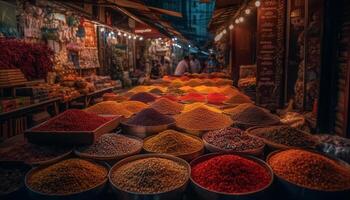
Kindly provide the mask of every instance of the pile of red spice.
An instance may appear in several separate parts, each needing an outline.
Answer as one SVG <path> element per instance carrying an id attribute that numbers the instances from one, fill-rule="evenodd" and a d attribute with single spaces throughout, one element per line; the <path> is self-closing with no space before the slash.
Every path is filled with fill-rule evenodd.
<path id="1" fill-rule="evenodd" d="M 208 159 L 192 166 L 192 170 L 191 175 L 193 180 L 198 184 L 207 189 L 219 192 L 230 193 L 241 193 L 252 192 L 257 191 L 266 187 L 270 182 L 272 178 L 267 169 L 255 162 L 251 160 L 235 155 L 219 155 Z"/>
<path id="2" fill-rule="evenodd" d="M 206 101 L 206 96 L 203 95 L 198 93 L 189 93 L 185 95 L 180 97 L 179 100 L 189 102 L 202 102 Z"/>
<path id="3" fill-rule="evenodd" d="M 145 103 L 147 103 L 155 101 L 157 97 L 150 93 L 146 92 L 141 92 L 137 93 L 133 95 L 128 99 L 131 101 L 139 101 Z"/>
<path id="4" fill-rule="evenodd" d="M 219 93 L 211 93 L 207 95 L 207 99 L 208 103 L 215 104 L 221 104 L 228 99 L 226 95 Z"/>
<path id="5" fill-rule="evenodd" d="M 92 131 L 94 130 L 103 124 L 111 120 L 110 119 L 110 118 L 101 117 L 97 115 L 92 113 L 88 113 L 84 111 L 76 109 L 72 109 L 64 112 L 54 119 L 34 129 L 34 130 L 39 131 Z"/>

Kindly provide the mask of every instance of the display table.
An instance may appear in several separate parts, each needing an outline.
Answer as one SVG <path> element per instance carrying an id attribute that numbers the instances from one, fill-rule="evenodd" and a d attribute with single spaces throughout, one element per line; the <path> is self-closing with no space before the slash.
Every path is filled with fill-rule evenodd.
<path id="1" fill-rule="evenodd" d="M 50 107 L 54 108 L 53 109 L 52 115 L 57 115 L 59 112 L 59 103 L 61 99 L 61 98 L 57 97 L 52 99 L 47 100 L 37 103 L 22 107 L 6 112 L 4 112 L 0 113 L 0 138 L 4 139 L 23 133 L 24 130 L 31 126 L 28 122 L 28 118 L 27 117 L 29 113 L 32 113 L 39 110 L 47 110 L 49 106 Z"/>
<path id="2" fill-rule="evenodd" d="M 84 108 L 88 107 L 90 104 L 94 99 L 95 98 L 100 97 L 105 93 L 110 92 L 114 92 L 112 91 L 118 88 L 116 87 L 108 87 L 106 88 L 105 88 L 89 93 L 88 94 L 79 96 L 68 101 L 62 101 L 61 103 L 63 104 L 64 110 L 69 109 L 71 106 L 72 102 L 78 102 L 82 103 Z"/>
<path id="3" fill-rule="evenodd" d="M 61 99 L 62 98 L 56 97 L 58 98 L 55 98 L 47 100 L 37 103 L 22 107 L 6 112 L 4 112 L 0 113 L 0 121 L 5 120 L 12 117 L 17 116 L 23 115 L 27 113 L 32 112 L 39 109 L 46 108 L 53 105 L 55 114 L 58 114 L 58 104 Z"/>

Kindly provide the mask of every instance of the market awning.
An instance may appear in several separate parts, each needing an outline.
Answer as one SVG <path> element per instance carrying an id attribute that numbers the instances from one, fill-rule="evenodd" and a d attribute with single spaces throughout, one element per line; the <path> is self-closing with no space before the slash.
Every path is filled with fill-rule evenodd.
<path id="1" fill-rule="evenodd" d="M 213 16 L 209 24 L 209 30 L 212 32 L 214 32 L 230 20 L 236 13 L 239 9 L 241 5 L 246 1 L 244 0 L 229 0 L 231 1 L 223 0 L 216 0 L 215 9 L 213 13 Z"/>
<path id="2" fill-rule="evenodd" d="M 126 0 L 118 1 L 120 0 L 108 0 L 114 2 L 120 11 L 132 18 L 136 21 L 142 23 L 147 24 L 152 27 L 156 28 L 159 32 L 168 37 L 176 37 L 182 40 L 187 41 L 170 23 L 160 17 L 164 14 L 177 17 L 182 17 L 182 14 L 177 12 L 159 8 L 148 6 L 142 3 L 142 1 L 134 0 L 128 0 L 127 2 L 132 2 L 132 4 L 126 4 Z"/>

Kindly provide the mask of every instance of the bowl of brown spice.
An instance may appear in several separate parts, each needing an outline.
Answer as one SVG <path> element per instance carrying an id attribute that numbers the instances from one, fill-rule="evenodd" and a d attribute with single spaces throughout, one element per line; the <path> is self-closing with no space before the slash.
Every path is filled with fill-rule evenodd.
<path id="1" fill-rule="evenodd" d="M 267 158 L 267 162 L 271 167 L 276 177 L 276 181 L 278 189 L 294 199 L 308 200 L 312 199 L 323 200 L 331 199 L 344 200 L 348 199 L 350 192 L 350 165 L 343 161 L 312 150 L 298 149 L 289 149 L 287 150 L 278 150 L 269 154 Z"/>
<path id="2" fill-rule="evenodd" d="M 93 199 L 102 192 L 103 192 L 108 181 L 107 175 L 108 177 L 109 166 L 104 163 L 99 163 L 91 161 L 73 158 L 71 158 L 48 166 L 46 165 L 37 167 L 28 172 L 25 177 L 25 185 L 27 189 L 29 197 L 33 199 L 53 199 L 68 199 L 72 200 Z"/>
<path id="3" fill-rule="evenodd" d="M 210 110 L 203 107 L 199 107 L 199 108 L 194 109 L 184 113 L 178 114 L 180 115 L 175 116 L 176 126 L 179 130 L 195 135 L 199 136 L 208 131 L 211 131 L 229 127 L 233 124 L 233 121 L 229 117 L 224 114 L 215 112 Z"/>
<path id="4" fill-rule="evenodd" d="M 174 200 L 181 199 L 189 182 L 190 170 L 190 166 L 185 160 L 172 156 L 164 154 L 145 154 L 143 155 L 138 155 L 126 158 L 120 161 L 112 167 L 109 174 L 109 178 L 114 194 L 116 194 L 117 198 L 123 200 L 146 199 L 169 200 Z"/>
<path id="5" fill-rule="evenodd" d="M 246 130 L 247 134 L 253 137 L 260 138 L 266 143 L 270 150 L 286 149 L 293 148 L 304 148 L 313 149 L 317 146 L 317 142 L 311 134 L 307 133 L 296 128 L 285 125 L 276 125 L 278 126 L 257 127 L 253 127 Z"/>
<path id="6" fill-rule="evenodd" d="M 166 130 L 156 135 L 148 137 L 144 140 L 143 148 L 145 152 L 150 153 L 163 153 L 172 155 L 181 158 L 185 160 L 190 161 L 204 153 L 204 145 L 202 140 L 198 137 L 183 133 L 173 130 Z"/>

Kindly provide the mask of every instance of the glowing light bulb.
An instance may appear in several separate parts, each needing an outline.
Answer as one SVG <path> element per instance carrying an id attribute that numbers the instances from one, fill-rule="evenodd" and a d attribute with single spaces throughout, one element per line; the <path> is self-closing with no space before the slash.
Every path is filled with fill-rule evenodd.
<path id="1" fill-rule="evenodd" d="M 143 39 L 143 37 L 140 37 L 139 40 L 142 41 Z"/>
<path id="2" fill-rule="evenodd" d="M 125 33 L 122 35 L 125 37 L 128 35 Z"/>
<path id="3" fill-rule="evenodd" d="M 118 32 L 118 36 L 122 35 L 121 34 L 121 32 Z"/>
<path id="4" fill-rule="evenodd" d="M 258 0 L 256 2 L 255 0 L 255 5 L 256 7 L 260 7 L 261 6 L 261 2 Z"/>
<path id="5" fill-rule="evenodd" d="M 245 14 L 249 15 L 251 12 L 251 11 L 248 7 L 245 11 Z"/>
<path id="6" fill-rule="evenodd" d="M 236 24 L 239 24 L 240 22 L 239 18 L 238 20 L 237 18 L 235 21 Z"/>
<path id="7" fill-rule="evenodd" d="M 240 17 L 239 20 L 239 22 L 244 22 L 244 17 Z"/>
<path id="8" fill-rule="evenodd" d="M 234 27 L 234 25 L 232 24 L 231 25 L 230 23 L 229 28 L 231 31 Z"/>

